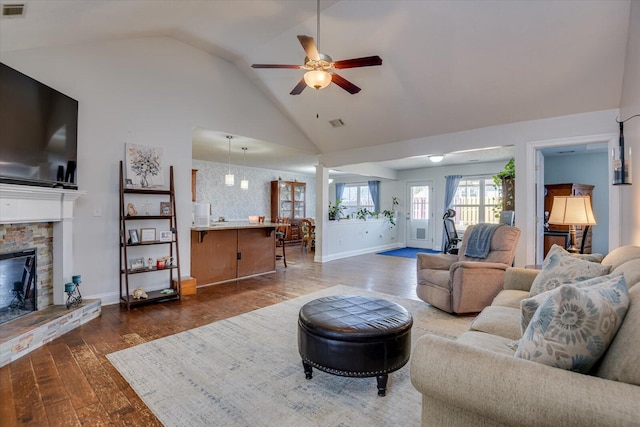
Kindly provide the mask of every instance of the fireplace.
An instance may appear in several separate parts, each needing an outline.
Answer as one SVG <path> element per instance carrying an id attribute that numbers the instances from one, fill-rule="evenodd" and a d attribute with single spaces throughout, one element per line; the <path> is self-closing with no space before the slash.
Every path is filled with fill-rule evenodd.
<path id="1" fill-rule="evenodd" d="M 2 254 L 0 254 L 0 324 L 5 323 L 37 310 L 37 266 L 36 248 Z"/>
<path id="2" fill-rule="evenodd" d="M 46 274 L 39 270 L 37 274 L 40 281 L 46 283 L 37 296 L 38 311 L 50 305 L 65 305 L 64 283 L 71 281 L 71 276 L 78 273 L 73 270 L 73 213 L 75 200 L 86 194 L 86 191 L 13 185 L 0 183 L 0 242 L 0 253 L 4 253 L 27 249 L 25 245 L 25 234 L 33 231 L 34 243 L 27 247 L 38 247 L 38 270 L 42 266 L 47 268 Z M 42 252 L 38 242 L 42 239 L 51 240 L 51 247 L 46 253 Z M 37 229 L 50 229 L 46 236 L 36 236 Z"/>

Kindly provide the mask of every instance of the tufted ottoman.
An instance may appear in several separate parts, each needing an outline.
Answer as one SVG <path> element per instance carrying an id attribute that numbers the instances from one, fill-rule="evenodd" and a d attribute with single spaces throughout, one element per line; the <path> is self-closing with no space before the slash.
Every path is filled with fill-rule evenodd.
<path id="1" fill-rule="evenodd" d="M 411 349 L 411 338 L 410 334 L 413 321 L 411 314 L 403 307 L 395 303 L 381 299 L 363 296 L 341 295 L 320 298 L 307 303 L 300 309 L 298 325 L 298 346 L 307 380 L 312 378 L 312 366 L 335 375 L 354 377 L 377 377 L 378 395 L 384 397 L 389 373 L 398 370 L 408 362 Z"/>

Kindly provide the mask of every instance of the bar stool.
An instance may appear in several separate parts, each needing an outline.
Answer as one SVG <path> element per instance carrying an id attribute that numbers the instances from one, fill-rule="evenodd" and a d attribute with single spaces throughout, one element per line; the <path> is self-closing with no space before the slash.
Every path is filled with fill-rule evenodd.
<path id="1" fill-rule="evenodd" d="M 283 226 L 278 226 L 275 231 L 276 241 L 281 244 L 282 250 L 282 255 L 276 255 L 276 259 L 282 259 L 284 263 L 285 268 L 287 268 L 285 245 L 287 235 L 287 231 L 289 227 L 289 218 L 285 218 L 277 217 L 275 222 L 278 224 L 288 224 Z"/>

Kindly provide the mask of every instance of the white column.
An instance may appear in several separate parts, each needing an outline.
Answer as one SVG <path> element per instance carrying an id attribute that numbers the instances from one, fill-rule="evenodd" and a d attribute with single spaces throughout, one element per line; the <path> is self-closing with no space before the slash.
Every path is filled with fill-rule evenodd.
<path id="1" fill-rule="evenodd" d="M 73 274 L 73 223 L 72 219 L 69 218 L 53 223 L 53 251 L 52 255 L 53 267 L 53 301 L 54 305 L 64 305 L 66 301 L 66 295 L 64 292 L 64 287 L 65 283 L 70 282 Z"/>
<path id="2" fill-rule="evenodd" d="M 314 260 L 316 262 L 323 262 L 327 254 L 328 245 L 323 244 L 328 234 L 326 231 L 326 224 L 328 220 L 328 206 L 329 192 L 328 185 L 329 171 L 324 166 L 324 164 L 316 165 L 316 221 L 316 240 Z"/>

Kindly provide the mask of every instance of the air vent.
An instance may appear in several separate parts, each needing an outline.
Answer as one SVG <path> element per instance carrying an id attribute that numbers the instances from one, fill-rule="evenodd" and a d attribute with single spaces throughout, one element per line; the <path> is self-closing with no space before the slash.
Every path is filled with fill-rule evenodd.
<path id="1" fill-rule="evenodd" d="M 2 4 L 2 18 L 15 18 L 24 17 L 25 13 L 25 4 Z"/>
<path id="2" fill-rule="evenodd" d="M 335 120 L 330 120 L 329 123 L 335 128 L 339 127 L 344 126 L 344 123 L 342 119 L 333 119 Z"/>

